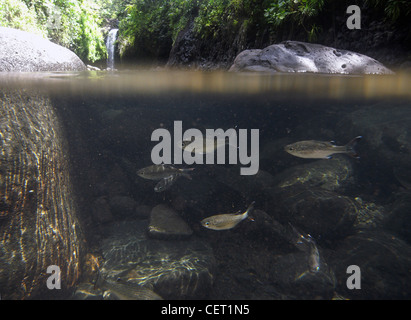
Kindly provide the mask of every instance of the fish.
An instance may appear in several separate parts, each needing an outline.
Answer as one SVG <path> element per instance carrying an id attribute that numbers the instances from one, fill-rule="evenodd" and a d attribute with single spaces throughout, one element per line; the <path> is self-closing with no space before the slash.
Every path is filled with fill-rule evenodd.
<path id="1" fill-rule="evenodd" d="M 342 153 L 347 154 L 354 158 L 359 158 L 359 156 L 354 149 L 358 141 L 362 140 L 362 136 L 357 136 L 344 146 L 337 146 L 334 141 L 329 141 L 331 142 L 324 141 L 308 140 L 296 142 L 292 144 L 286 145 L 284 148 L 285 151 L 294 156 L 302 158 L 321 159 L 331 159 L 333 154 Z"/>
<path id="2" fill-rule="evenodd" d="M 316 244 L 314 240 L 310 235 L 308 240 L 310 248 L 308 259 L 308 262 L 309 272 L 314 273 L 316 273 L 320 271 L 320 265 L 321 267 L 320 260 L 320 256 L 319 251 Z"/>
<path id="3" fill-rule="evenodd" d="M 191 180 L 192 178 L 188 173 L 195 169 L 193 168 L 176 168 L 171 165 L 160 164 L 158 165 L 152 165 L 138 170 L 137 175 L 145 179 L 154 180 L 160 180 L 166 178 L 168 178 L 173 175 L 176 176 L 183 176 Z"/>
<path id="4" fill-rule="evenodd" d="M 176 174 L 174 174 L 160 180 L 156 185 L 154 188 L 154 191 L 157 192 L 162 192 L 170 188 L 178 178 L 180 176 Z"/>
<path id="5" fill-rule="evenodd" d="M 321 260 L 319 251 L 317 245 L 315 241 L 310 234 L 304 234 L 296 229 L 290 222 L 289 224 L 291 227 L 292 231 L 289 237 L 290 242 L 295 245 L 298 249 L 307 254 L 307 260 L 308 270 L 301 274 L 298 278 L 303 277 L 308 272 L 314 274 L 320 271 L 321 267 Z"/>
<path id="6" fill-rule="evenodd" d="M 212 153 L 219 148 L 227 145 L 231 145 L 237 149 L 237 134 L 235 130 L 231 128 L 231 131 L 227 130 L 227 134 L 223 131 L 216 131 L 216 134 L 210 137 L 206 135 L 205 138 L 202 134 L 194 136 L 193 135 L 191 140 L 183 140 L 178 143 L 178 145 L 183 151 L 194 152 L 202 155 Z M 231 142 L 231 138 L 235 138 L 235 144 Z"/>
<path id="7" fill-rule="evenodd" d="M 247 218 L 249 214 L 254 208 L 255 202 L 252 202 L 244 213 L 236 213 L 220 214 L 211 216 L 206 218 L 201 221 L 201 225 L 208 229 L 217 230 L 228 230 L 233 228 L 237 225 L 242 221 Z"/>
<path id="8" fill-rule="evenodd" d="M 123 281 L 122 279 L 117 279 L 117 281 L 103 277 L 99 269 L 97 272 L 97 278 L 94 285 L 94 289 L 99 288 L 104 291 L 108 290 L 115 299 L 120 300 L 163 300 L 163 298 L 150 289 L 139 285 Z"/>

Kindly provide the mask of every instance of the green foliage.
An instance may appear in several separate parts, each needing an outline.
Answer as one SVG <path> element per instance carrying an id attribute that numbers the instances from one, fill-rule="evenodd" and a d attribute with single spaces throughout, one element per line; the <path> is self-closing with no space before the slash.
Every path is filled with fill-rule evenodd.
<path id="1" fill-rule="evenodd" d="M 126 47 L 134 45 L 137 38 L 142 42 L 146 40 L 157 41 L 170 41 L 174 42 L 178 34 L 187 24 L 193 11 L 197 5 L 197 0 L 176 0 L 172 1 L 166 0 L 135 0 L 125 8 L 126 15 L 120 22 L 121 39 L 120 40 L 120 52 L 121 56 Z"/>
<path id="2" fill-rule="evenodd" d="M 77 51 L 80 56 L 86 57 L 87 60 L 91 61 L 95 61 L 103 59 L 107 56 L 103 35 L 100 29 L 100 20 L 97 14 L 98 7 L 93 7 L 91 1 L 83 2 L 83 9 L 80 15 L 80 31 L 76 39 Z"/>
<path id="3" fill-rule="evenodd" d="M 100 29 L 100 24 L 101 20 L 98 14 L 98 8 L 93 0 L 36 0 L 32 1 L 26 0 L 0 0 L 0 26 L 10 27 L 42 35 L 54 42 L 73 50 L 81 59 L 93 62 L 102 59 L 106 57 L 106 50 L 102 33 Z"/>
<path id="4" fill-rule="evenodd" d="M 301 26 L 306 30 L 309 41 L 314 41 L 319 30 L 318 26 L 315 26 L 314 19 L 321 11 L 323 9 L 325 0 L 275 0 L 270 3 L 269 7 L 265 11 L 264 15 L 268 24 L 270 24 L 272 29 L 275 29 L 287 22 L 293 25 Z"/>
<path id="5" fill-rule="evenodd" d="M 262 22 L 262 16 L 266 1 L 244 0 L 208 0 L 206 1 L 202 1 L 199 9 L 199 13 L 195 20 L 195 30 L 203 38 L 220 36 L 228 30 L 236 30 L 242 24 L 248 25 L 257 24 Z"/>
<path id="6" fill-rule="evenodd" d="M 0 26 L 4 27 L 8 27 L 18 29 L 25 31 L 34 33 L 42 36 L 46 36 L 47 34 L 46 28 L 39 24 L 38 25 L 36 11 L 32 8 L 28 8 L 24 2 L 17 0 L 0 0 Z"/>
<path id="7" fill-rule="evenodd" d="M 400 20 L 405 20 L 410 17 L 411 13 L 411 0 L 366 0 L 366 3 L 372 7 L 376 8 L 383 9 L 387 19 L 393 22 L 397 22 Z"/>

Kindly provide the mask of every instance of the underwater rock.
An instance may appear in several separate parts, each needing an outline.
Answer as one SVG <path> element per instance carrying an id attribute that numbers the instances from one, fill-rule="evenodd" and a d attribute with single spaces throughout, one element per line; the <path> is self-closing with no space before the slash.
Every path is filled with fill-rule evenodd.
<path id="1" fill-rule="evenodd" d="M 331 159 L 314 161 L 304 164 L 291 167 L 276 175 L 274 179 L 277 188 L 285 188 L 300 185 L 309 188 L 316 187 L 330 191 L 334 191 L 343 187 L 348 184 L 353 183 L 353 173 L 352 160 L 348 157 L 344 155 L 336 155 Z"/>
<path id="2" fill-rule="evenodd" d="M 102 241 L 102 252 L 104 263 L 100 273 L 106 279 L 120 279 L 131 285 L 142 286 L 152 290 L 165 299 L 203 299 L 209 297 L 213 281 L 212 271 L 215 266 L 215 260 L 210 246 L 204 241 L 195 237 L 185 240 L 173 240 L 167 241 L 148 238 L 146 232 L 149 223 L 145 220 L 115 222 L 111 227 L 110 236 Z"/>
<path id="3" fill-rule="evenodd" d="M 136 207 L 135 212 L 135 216 L 142 219 L 148 219 L 150 215 L 150 213 L 152 209 L 150 206 L 144 205 L 140 205 Z"/>
<path id="4" fill-rule="evenodd" d="M 105 223 L 110 221 L 114 218 L 111 212 L 109 203 L 106 198 L 107 197 L 101 196 L 95 200 L 92 207 L 93 221 L 99 223 Z"/>
<path id="5" fill-rule="evenodd" d="M 112 212 L 114 216 L 121 217 L 133 216 L 135 213 L 135 209 L 137 205 L 137 203 L 133 198 L 126 196 L 113 196 L 109 201 L 110 207 Z"/>
<path id="6" fill-rule="evenodd" d="M 410 217 L 411 199 L 411 192 L 408 191 L 397 194 L 395 200 L 391 206 L 390 211 L 390 216 L 386 218 L 384 222 L 384 226 L 386 229 L 400 237 L 408 243 L 411 244 L 411 221 Z"/>
<path id="7" fill-rule="evenodd" d="M 378 159 L 378 163 L 384 162 L 378 170 L 384 170 L 385 166 L 392 172 L 392 167 L 403 168 L 409 167 L 411 160 L 411 111 L 409 104 L 387 100 L 387 101 L 372 105 L 365 106 L 346 115 L 337 125 L 337 130 L 345 132 L 348 137 L 355 133 L 361 132 L 365 140 L 361 144 L 361 158 L 370 159 Z"/>
<path id="8" fill-rule="evenodd" d="M 277 217 L 281 223 L 290 223 L 315 237 L 329 238 L 334 239 L 342 238 L 353 232 L 358 210 L 355 202 L 348 197 L 329 191 L 316 188 L 302 188 L 293 187 L 275 191 L 272 195 L 267 212 Z"/>
<path id="9" fill-rule="evenodd" d="M 386 210 L 384 206 L 379 205 L 373 202 L 369 202 L 364 200 L 359 197 L 354 198 L 357 209 L 356 220 L 354 225 L 356 229 L 375 228 L 380 227 L 384 225 L 384 220 L 388 218 L 392 214 Z"/>
<path id="10" fill-rule="evenodd" d="M 150 222 L 148 228 L 148 232 L 149 236 L 154 238 L 161 239 L 181 239 L 186 238 L 191 236 L 193 232 L 191 228 L 187 224 L 179 215 L 176 211 L 164 205 L 160 204 L 153 208 L 150 214 Z"/>
<path id="11" fill-rule="evenodd" d="M 73 300 L 102 300 L 104 299 L 102 290 L 98 290 L 95 286 L 94 284 L 83 282 L 85 283 L 80 283 L 76 288 L 75 292 L 71 298 Z"/>
<path id="12" fill-rule="evenodd" d="M 49 99 L 36 93 L 25 90 L 26 91 L 0 92 L 0 249 L 0 293 L 2 299 L 30 299 L 47 298 L 52 299 L 61 298 L 70 293 L 80 275 L 80 262 L 84 252 L 83 235 L 77 217 L 77 205 L 69 170 L 67 142 L 61 124 Z M 61 283 L 61 290 L 49 290 L 46 285 L 48 277 L 47 268 L 52 265 L 60 267 Z"/>
<path id="13" fill-rule="evenodd" d="M 240 193 L 244 198 L 248 199 L 252 199 L 258 203 L 259 199 L 264 199 L 275 185 L 275 180 L 273 176 L 269 173 L 265 171 L 260 169 L 255 175 L 240 175 L 238 167 L 229 168 L 219 167 L 213 168 L 213 173 L 217 181 L 234 190 Z"/>
<path id="14" fill-rule="evenodd" d="M 374 59 L 361 54 L 345 50 L 341 50 L 316 44 L 294 41 L 286 41 L 279 44 L 275 44 L 262 49 L 255 49 L 242 51 L 235 59 L 229 71 L 246 71 L 269 72 L 303 72 L 326 73 L 355 74 L 392 74 L 393 72 Z"/>
<path id="15" fill-rule="evenodd" d="M 335 274 L 338 281 L 337 288 L 337 292 L 350 299 L 411 299 L 411 246 L 393 235 L 381 230 L 365 230 L 357 233 L 346 238 L 336 249 L 329 261 L 334 268 Z M 353 289 L 351 290 L 347 288 L 347 279 L 349 276 L 346 269 L 351 265 L 357 265 L 360 269 L 361 289 Z"/>
<path id="16" fill-rule="evenodd" d="M 48 71 L 85 71 L 88 67 L 80 60 L 78 56 L 68 49 L 53 43 L 46 39 L 38 35 L 15 29 L 10 28 L 0 27 L 0 72 L 25 72 Z"/>
<path id="17" fill-rule="evenodd" d="M 289 299 L 326 299 L 328 300 L 332 298 L 336 283 L 335 276 L 333 270 L 329 268 L 325 261 L 321 261 L 322 265 L 318 272 L 308 272 L 307 254 L 302 252 L 298 252 L 296 253 L 290 253 L 276 257 L 271 265 L 271 271 L 269 275 L 270 281 L 276 289 Z"/>

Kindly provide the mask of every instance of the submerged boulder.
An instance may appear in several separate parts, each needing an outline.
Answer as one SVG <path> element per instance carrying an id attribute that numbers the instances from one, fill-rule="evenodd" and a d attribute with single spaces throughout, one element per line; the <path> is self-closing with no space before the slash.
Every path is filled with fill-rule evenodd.
<path id="1" fill-rule="evenodd" d="M 0 286 L 2 299 L 53 299 L 67 297 L 80 275 L 80 264 L 84 250 L 83 236 L 77 216 L 78 210 L 69 170 L 67 141 L 60 122 L 49 99 L 33 92 L 19 91 L 0 92 L 0 264 Z M 49 277 L 48 268 L 54 265 L 60 269 L 61 283 L 61 290 L 49 290 L 46 284 Z"/>
<path id="2" fill-rule="evenodd" d="M 405 242 L 391 234 L 377 228 L 376 230 L 361 230 L 345 239 L 333 253 L 332 262 L 338 281 L 336 291 L 345 297 L 351 299 L 410 299 L 411 295 L 410 285 L 411 275 L 411 247 Z M 348 266 L 358 266 L 360 273 L 356 272 L 357 276 L 356 284 L 361 286 L 361 289 L 348 289 L 347 284 L 349 275 L 347 271 Z"/>
<path id="3" fill-rule="evenodd" d="M 151 237 L 161 239 L 179 239 L 186 238 L 192 235 L 193 231 L 192 230 L 183 219 L 179 216 L 177 212 L 170 208 L 164 205 L 156 205 L 152 210 L 150 216 L 150 222 L 148 228 L 148 233 Z"/>
<path id="4" fill-rule="evenodd" d="M 352 184 L 354 180 L 353 175 L 353 168 L 351 160 L 350 158 L 344 155 L 337 155 L 332 159 L 314 161 L 292 167 L 287 169 L 275 176 L 275 186 L 280 189 L 300 185 L 308 188 L 317 187 L 330 191 L 334 191 L 347 185 Z"/>
<path id="5" fill-rule="evenodd" d="M 47 40 L 38 35 L 15 29 L 10 28 L 0 27 L 0 72 L 25 72 L 48 71 L 83 71 L 87 69 L 86 65 L 80 60 L 78 56 L 68 49 Z"/>
<path id="6" fill-rule="evenodd" d="M 147 236 L 148 220 L 140 220 L 116 222 L 111 225 L 109 231 L 110 235 L 102 241 L 102 252 L 104 263 L 101 272 L 102 277 L 110 282 L 119 279 L 131 286 L 148 288 L 165 299 L 203 299 L 209 296 L 213 281 L 212 271 L 216 265 L 211 247 L 203 240 L 195 237 L 185 240 L 166 240 L 152 239 Z"/>
<path id="7" fill-rule="evenodd" d="M 374 59 L 361 54 L 345 50 L 341 50 L 317 44 L 294 41 L 286 41 L 279 44 L 275 44 L 262 49 L 255 49 L 242 51 L 235 59 L 230 71 L 284 72 L 302 72 L 325 73 L 354 74 L 392 74 L 393 72 Z"/>

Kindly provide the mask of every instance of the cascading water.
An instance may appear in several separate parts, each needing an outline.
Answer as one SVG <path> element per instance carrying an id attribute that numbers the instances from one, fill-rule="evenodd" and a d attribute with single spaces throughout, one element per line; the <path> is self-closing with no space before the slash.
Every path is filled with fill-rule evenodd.
<path id="1" fill-rule="evenodd" d="M 107 64 L 107 69 L 114 69 L 114 64 L 115 46 L 115 42 L 117 37 L 118 29 L 112 29 L 111 31 L 110 29 L 108 36 L 107 35 L 106 46 L 108 55 Z"/>

